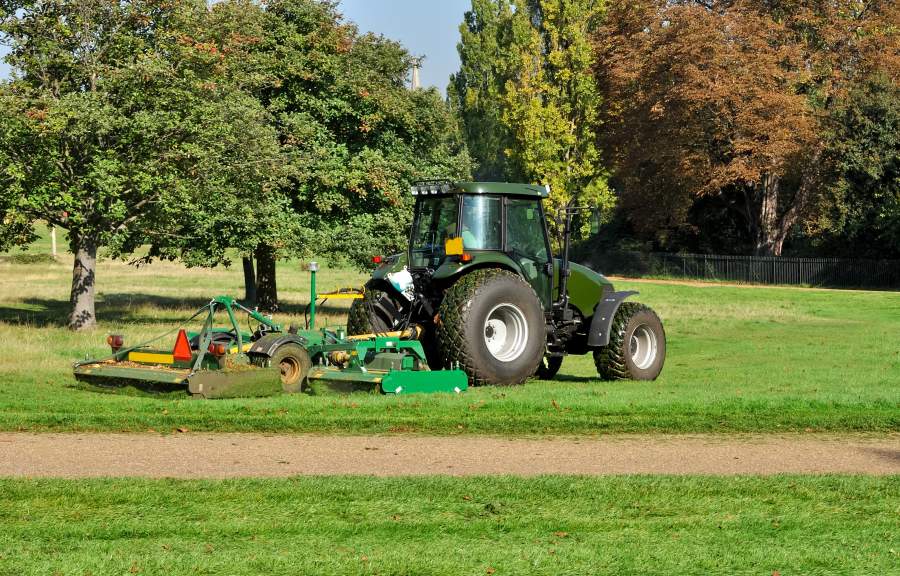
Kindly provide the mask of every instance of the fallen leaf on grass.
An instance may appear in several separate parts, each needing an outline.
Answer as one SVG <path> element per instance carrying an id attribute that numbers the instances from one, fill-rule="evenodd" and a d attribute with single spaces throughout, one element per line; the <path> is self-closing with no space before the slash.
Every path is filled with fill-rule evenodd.
<path id="1" fill-rule="evenodd" d="M 562 538 L 566 537 L 570 534 L 568 532 L 562 531 L 557 531 L 553 533 L 555 537 Z"/>

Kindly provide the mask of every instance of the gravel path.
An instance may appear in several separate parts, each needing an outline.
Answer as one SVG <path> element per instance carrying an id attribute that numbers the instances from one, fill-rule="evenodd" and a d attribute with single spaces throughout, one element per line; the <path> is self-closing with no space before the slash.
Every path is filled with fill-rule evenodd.
<path id="1" fill-rule="evenodd" d="M 900 434 L 877 438 L 828 436 L 613 436 L 594 439 L 508 439 L 485 437 L 400 437 L 231 434 L 48 434 L 0 433 L 0 477 L 72 477 L 123 476 L 188 478 L 279 477 L 294 475 L 359 474 L 382 476 L 439 474 L 453 475 L 506 474 L 527 476 L 541 474 L 581 474 L 590 475 L 642 473 L 731 475 L 736 474 L 823 473 L 900 474 Z"/>

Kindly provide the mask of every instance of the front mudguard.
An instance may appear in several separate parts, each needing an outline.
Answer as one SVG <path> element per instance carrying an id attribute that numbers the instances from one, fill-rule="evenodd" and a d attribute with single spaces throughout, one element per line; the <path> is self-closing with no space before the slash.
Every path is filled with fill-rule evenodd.
<path id="1" fill-rule="evenodd" d="M 588 334 L 588 347 L 595 348 L 609 345 L 611 327 L 615 315 L 622 302 L 629 297 L 640 293 L 636 291 L 620 291 L 606 294 L 597 305 L 593 316 Z"/>
<path id="2" fill-rule="evenodd" d="M 264 336 L 252 344 L 248 352 L 249 355 L 256 355 L 271 358 L 277 349 L 283 345 L 289 343 L 298 344 L 305 349 L 309 343 L 307 339 L 300 335 L 288 333 L 276 333 Z"/>

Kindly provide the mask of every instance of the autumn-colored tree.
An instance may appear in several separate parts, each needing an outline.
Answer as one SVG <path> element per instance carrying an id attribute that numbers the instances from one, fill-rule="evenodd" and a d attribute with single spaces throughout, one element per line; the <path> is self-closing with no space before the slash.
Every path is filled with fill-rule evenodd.
<path id="1" fill-rule="evenodd" d="M 749 0 L 669 3 L 662 0 L 647 0 L 613 6 L 595 40 L 598 54 L 597 78 L 610 104 L 602 110 L 607 129 L 603 135 L 614 163 L 624 207 L 635 227 L 650 235 L 681 225 L 697 197 L 722 196 L 741 217 L 755 253 L 780 255 L 784 242 L 797 224 L 811 218 L 819 206 L 822 189 L 822 117 L 849 79 L 867 69 L 884 47 L 891 45 L 889 14 L 896 9 L 884 3 Z"/>
<path id="2" fill-rule="evenodd" d="M 614 7 L 597 40 L 600 57 L 599 79 L 617 106 L 606 114 L 610 132 L 608 141 L 623 191 L 623 204 L 637 228 L 648 231 L 665 228 L 683 219 L 695 196 L 734 192 L 734 208 L 743 213 L 759 254 L 779 254 L 786 236 L 810 202 L 816 176 L 815 132 L 806 96 L 797 92 L 796 87 L 803 79 L 802 54 L 783 25 L 744 6 L 732 6 L 721 12 L 698 5 L 667 5 L 660 1 Z"/>

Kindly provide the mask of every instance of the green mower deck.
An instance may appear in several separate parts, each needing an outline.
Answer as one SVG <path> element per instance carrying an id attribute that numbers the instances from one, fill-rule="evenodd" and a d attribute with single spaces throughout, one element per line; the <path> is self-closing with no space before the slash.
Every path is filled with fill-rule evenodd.
<path id="1" fill-rule="evenodd" d="M 415 328 L 384 334 L 347 337 L 344 328 L 292 330 L 286 331 L 270 318 L 246 307 L 229 297 L 219 295 L 198 311 L 189 320 L 205 315 L 202 328 L 194 333 L 180 328 L 172 350 L 150 347 L 173 331 L 136 346 L 124 348 L 122 335 L 112 335 L 107 339 L 113 351 L 109 357 L 75 363 L 73 373 L 78 381 L 108 389 L 126 386 L 150 392 L 182 390 L 197 398 L 229 398 L 269 396 L 284 392 L 304 392 L 310 394 L 342 394 L 358 392 L 387 394 L 436 393 L 459 393 L 467 389 L 468 377 L 459 369 L 431 371 Z M 258 325 L 249 332 L 241 331 L 235 312 L 243 312 Z M 222 311 L 228 320 L 225 328 L 215 326 L 216 315 Z M 314 322 L 314 290 L 309 319 Z"/>

